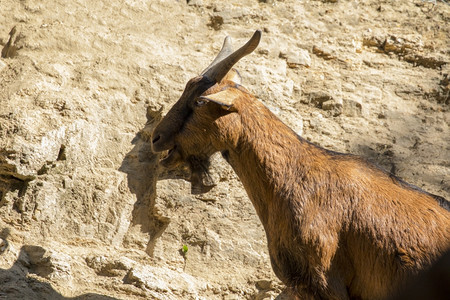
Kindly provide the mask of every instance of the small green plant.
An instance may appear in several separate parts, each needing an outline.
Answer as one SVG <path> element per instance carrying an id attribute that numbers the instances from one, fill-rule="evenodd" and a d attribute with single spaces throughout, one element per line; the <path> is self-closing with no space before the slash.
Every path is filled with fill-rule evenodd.
<path id="1" fill-rule="evenodd" d="M 186 260 L 186 256 L 188 251 L 188 246 L 184 244 L 182 247 L 182 251 L 183 255 L 185 258 Z"/>
<path id="2" fill-rule="evenodd" d="M 185 244 L 183 244 L 182 249 L 181 247 L 180 252 L 184 259 L 184 264 L 183 271 L 185 270 L 187 261 L 187 256 L 188 250 L 189 250 L 187 245 Z"/>

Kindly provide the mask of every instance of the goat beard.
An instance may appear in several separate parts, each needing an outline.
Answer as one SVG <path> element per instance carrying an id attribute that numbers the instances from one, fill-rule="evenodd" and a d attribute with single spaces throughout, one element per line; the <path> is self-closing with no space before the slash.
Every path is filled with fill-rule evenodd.
<path id="1" fill-rule="evenodd" d="M 191 156 L 187 159 L 190 169 L 191 173 L 189 181 L 191 182 L 191 194 L 202 194 L 207 192 L 211 190 L 216 184 L 211 176 L 209 171 L 210 163 L 210 158 L 203 158 L 195 156 Z"/>

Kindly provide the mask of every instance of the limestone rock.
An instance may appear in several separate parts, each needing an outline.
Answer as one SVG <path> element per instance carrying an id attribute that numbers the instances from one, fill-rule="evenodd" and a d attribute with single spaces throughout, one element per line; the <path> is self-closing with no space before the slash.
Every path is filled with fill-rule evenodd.
<path id="1" fill-rule="evenodd" d="M 1 73 L 3 69 L 7 66 L 5 62 L 1 59 L 0 60 L 0 71 Z"/>
<path id="2" fill-rule="evenodd" d="M 18 55 L 17 51 L 21 49 L 23 47 L 17 44 L 19 42 L 21 37 L 20 34 L 20 29 L 16 26 L 14 26 L 9 33 L 9 37 L 7 42 L 4 46 L 1 52 L 1 57 L 4 58 L 10 58 L 14 57 Z"/>
<path id="3" fill-rule="evenodd" d="M 294 51 L 284 52 L 280 52 L 280 57 L 286 59 L 287 65 L 291 68 L 296 68 L 300 66 L 304 66 L 309 67 L 311 66 L 311 59 L 309 54 L 307 50 L 301 49 L 296 50 L 298 51 L 292 52 Z"/>
<path id="4" fill-rule="evenodd" d="M 344 99 L 343 104 L 343 112 L 346 116 L 353 117 L 362 116 L 363 112 L 363 106 L 360 100 L 361 99 L 359 99 L 355 97 L 351 97 L 353 98 L 348 98 Z"/>
<path id="5" fill-rule="evenodd" d="M 330 48 L 322 46 L 314 45 L 312 51 L 314 54 L 326 60 L 331 60 L 336 58 L 336 56 Z"/>
<path id="6" fill-rule="evenodd" d="M 322 109 L 326 111 L 331 111 L 333 115 L 333 116 L 337 116 L 341 114 L 342 112 L 342 103 L 339 101 L 334 100 L 330 100 L 322 103 Z"/>
<path id="7" fill-rule="evenodd" d="M 184 166 L 174 170 L 163 169 L 151 149 L 152 131 L 161 118 L 180 97 L 189 79 L 199 74 L 217 54 L 226 35 L 231 36 L 235 50 L 258 28 L 264 31 L 257 51 L 240 60 L 234 67 L 241 73 L 243 85 L 293 130 L 311 142 L 335 151 L 358 154 L 390 170 L 394 163 L 396 175 L 432 193 L 449 198 L 448 157 L 449 114 L 448 16 L 450 7 L 439 1 L 430 13 L 413 1 L 399 1 L 390 3 L 347 1 L 328 3 L 321 1 L 195 1 L 108 1 L 26 1 L 1 0 L 0 47 L 7 58 L 0 58 L 0 288 L 0 299 L 225 299 L 266 299 L 279 298 L 282 290 L 271 268 L 263 227 L 238 177 L 218 152 L 211 161 L 210 172 L 193 178 Z M 261 280 L 272 282 L 270 290 L 259 290 L 255 283 Z M 195 181 L 199 187 L 211 187 L 205 194 L 195 194 Z M 184 244 L 190 248 L 186 259 L 179 251 Z"/>
<path id="8" fill-rule="evenodd" d="M 124 280 L 126 283 L 131 284 L 158 292 L 166 293 L 169 295 L 172 293 L 177 294 L 186 293 L 191 295 L 195 295 L 199 292 L 207 288 L 206 284 L 201 282 L 189 275 L 179 271 L 175 271 L 162 268 L 158 268 L 150 266 L 139 266 L 130 270 Z"/>
<path id="9" fill-rule="evenodd" d="M 86 260 L 87 265 L 95 271 L 98 275 L 111 277 L 118 276 L 124 276 L 133 266 L 137 264 L 136 262 L 129 259 L 125 257 L 118 258 L 114 258 L 102 256 L 88 256 Z"/>
<path id="10" fill-rule="evenodd" d="M 27 245 L 22 248 L 26 257 L 22 258 L 24 263 L 26 267 L 30 269 L 30 272 L 34 273 L 42 277 L 59 281 L 63 280 L 66 284 L 70 284 L 70 283 L 73 278 L 71 268 L 71 257 L 63 253 L 57 252 L 50 250 L 45 249 L 39 246 Z"/>

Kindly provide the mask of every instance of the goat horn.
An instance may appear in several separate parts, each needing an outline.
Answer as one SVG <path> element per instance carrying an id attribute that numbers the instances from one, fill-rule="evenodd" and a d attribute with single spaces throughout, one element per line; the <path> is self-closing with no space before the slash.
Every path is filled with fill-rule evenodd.
<path id="1" fill-rule="evenodd" d="M 215 65 L 226 57 L 233 53 L 233 49 L 231 43 L 231 38 L 228 36 L 225 37 L 224 42 L 221 49 L 219 53 L 210 65 L 201 73 L 202 75 L 204 74 Z"/>
<path id="2" fill-rule="evenodd" d="M 230 54 L 221 60 L 219 61 L 217 57 L 213 62 L 201 75 L 207 78 L 211 81 L 220 82 L 223 78 L 233 66 L 235 64 L 243 57 L 251 53 L 255 50 L 259 43 L 261 38 L 261 30 L 256 30 L 250 40 L 243 46 L 234 52 Z M 222 49 L 218 56 L 222 56 Z M 225 38 L 224 47 L 226 42 Z"/>

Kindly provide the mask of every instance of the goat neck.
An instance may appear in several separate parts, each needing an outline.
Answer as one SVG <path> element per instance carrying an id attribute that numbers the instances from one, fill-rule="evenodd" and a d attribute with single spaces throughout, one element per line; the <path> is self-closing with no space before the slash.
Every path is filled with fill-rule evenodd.
<path id="1" fill-rule="evenodd" d="M 279 119 L 268 109 L 251 95 L 244 92 L 241 98 L 232 105 L 237 112 L 220 118 L 216 122 L 219 134 L 219 143 L 218 148 L 222 150 L 223 155 L 241 180 L 252 201 L 263 224 L 267 224 L 269 220 L 269 212 L 273 217 L 273 209 L 284 209 L 280 206 L 292 205 L 288 202 L 295 196 L 295 189 L 298 185 L 298 178 L 302 178 L 307 173 L 315 159 L 311 154 L 312 145 L 305 141 Z M 283 200 L 287 203 L 278 203 Z M 318 156 L 317 149 L 314 154 Z"/>

